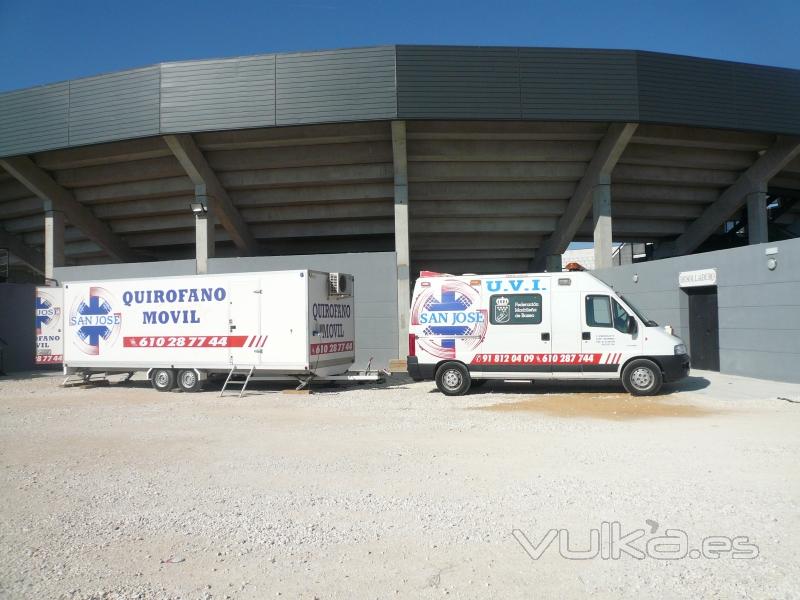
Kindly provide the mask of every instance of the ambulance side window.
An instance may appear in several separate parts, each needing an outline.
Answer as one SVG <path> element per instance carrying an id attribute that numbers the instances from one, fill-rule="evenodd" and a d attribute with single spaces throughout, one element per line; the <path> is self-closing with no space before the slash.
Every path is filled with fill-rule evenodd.
<path id="1" fill-rule="evenodd" d="M 628 333 L 627 326 L 629 315 L 621 305 L 615 301 L 613 301 L 614 315 L 614 328 L 623 333 Z"/>
<path id="2" fill-rule="evenodd" d="M 604 295 L 587 295 L 585 300 L 586 304 L 586 317 L 587 325 L 593 327 L 613 327 L 610 298 Z"/>

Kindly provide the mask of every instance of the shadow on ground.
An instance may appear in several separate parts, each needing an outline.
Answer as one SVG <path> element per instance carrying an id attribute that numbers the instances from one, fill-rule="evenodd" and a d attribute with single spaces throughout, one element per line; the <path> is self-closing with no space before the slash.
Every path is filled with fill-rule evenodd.
<path id="1" fill-rule="evenodd" d="M 353 381 L 349 382 L 311 381 L 310 390 L 314 393 L 336 393 L 344 391 L 358 389 L 362 390 L 399 389 L 406 389 L 413 380 L 405 374 L 395 374 L 375 382 L 368 381 L 364 382 Z M 245 394 L 256 393 L 278 393 L 295 390 L 300 383 L 296 380 L 287 379 L 278 381 L 252 381 L 248 383 Z M 152 387 L 150 380 L 138 378 L 125 381 L 123 374 L 111 374 L 107 381 L 99 380 L 86 385 L 90 387 L 108 386 L 141 389 Z M 215 376 L 205 381 L 201 393 L 214 394 L 218 395 L 221 391 L 225 380 L 224 376 Z M 241 389 L 241 382 L 236 381 L 226 389 L 225 396 L 238 396 Z M 19 378 L 21 379 L 30 378 L 31 375 Z M 180 392 L 177 388 L 173 392 Z M 78 387 L 85 385 L 81 383 Z"/>
<path id="2" fill-rule="evenodd" d="M 472 387 L 468 394 L 472 396 L 499 394 L 549 394 L 626 393 L 619 380 L 608 381 L 596 380 L 540 380 L 534 381 L 487 381 L 481 385 Z M 407 374 L 395 373 L 376 382 L 335 382 L 313 381 L 310 389 L 315 393 L 336 393 L 353 389 L 370 390 L 393 389 L 406 389 L 415 384 Z M 667 395 L 677 392 L 697 391 L 708 387 L 710 383 L 708 379 L 698 376 L 691 376 L 677 382 L 665 384 L 659 396 Z M 298 384 L 294 379 L 283 381 L 250 381 L 246 392 L 271 393 L 279 393 L 297 388 Z M 123 382 L 124 375 L 109 375 L 109 382 L 98 381 L 88 385 L 104 385 L 140 389 L 152 387 L 148 379 L 137 378 Z M 0 381 L 16 381 L 49 377 L 59 377 L 60 373 L 52 371 L 21 372 L 0 376 Z M 216 377 L 206 381 L 202 392 L 219 394 L 225 379 Z M 237 396 L 241 386 L 235 385 L 226 389 L 226 395 Z M 440 394 L 434 382 L 427 382 L 430 394 Z"/>
<path id="3" fill-rule="evenodd" d="M 0 382 L 5 381 L 20 381 L 40 378 L 57 377 L 62 376 L 62 369 L 59 367 L 42 367 L 44 368 L 34 371 L 24 371 L 5 373 L 0 371 Z"/>
<path id="4" fill-rule="evenodd" d="M 477 387 L 473 386 L 469 391 L 469 395 L 495 394 L 556 394 L 583 393 L 620 393 L 627 394 L 619 380 L 608 381 L 598 380 L 539 380 L 534 382 L 518 381 L 488 381 Z M 710 381 L 703 377 L 691 376 L 677 382 L 664 384 L 659 396 L 666 395 L 677 392 L 694 391 L 706 388 L 710 385 Z M 433 382 L 430 393 L 439 393 Z"/>

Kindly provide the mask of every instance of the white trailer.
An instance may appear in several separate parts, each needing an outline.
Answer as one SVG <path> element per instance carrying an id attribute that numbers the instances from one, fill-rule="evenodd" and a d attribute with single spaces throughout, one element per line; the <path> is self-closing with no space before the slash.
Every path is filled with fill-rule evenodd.
<path id="1" fill-rule="evenodd" d="M 303 382 L 315 377 L 330 379 L 348 372 L 355 360 L 354 280 L 352 275 L 304 270 L 132 279 L 64 283 L 64 374 L 121 373 L 146 370 L 155 390 L 164 391 L 177 388 L 189 392 L 198 391 L 210 375 L 227 374 L 226 385 L 234 374 L 246 374 L 245 384 L 252 378 L 295 378 Z"/>

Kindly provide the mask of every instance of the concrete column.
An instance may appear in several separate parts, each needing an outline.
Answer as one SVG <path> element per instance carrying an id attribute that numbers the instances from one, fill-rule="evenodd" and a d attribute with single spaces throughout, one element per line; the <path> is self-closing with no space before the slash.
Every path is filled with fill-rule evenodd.
<path id="1" fill-rule="evenodd" d="M 612 267 L 612 230 L 610 177 L 606 175 L 601 175 L 592 191 L 593 203 L 593 228 L 595 269 Z"/>
<path id="2" fill-rule="evenodd" d="M 195 212 L 196 256 L 196 274 L 204 274 L 208 273 L 209 259 L 214 257 L 215 241 L 214 219 L 210 203 L 212 200 L 207 194 L 206 185 L 195 185 L 195 202 L 201 204 L 205 207 L 205 211 L 201 212 Z"/>
<path id="3" fill-rule="evenodd" d="M 558 254 L 554 254 L 546 256 L 546 267 L 545 265 L 546 272 L 562 272 L 562 255 Z"/>
<path id="4" fill-rule="evenodd" d="M 398 329 L 399 337 L 398 357 L 403 359 L 407 356 L 410 313 L 410 258 L 407 157 L 406 146 L 406 129 L 404 121 L 394 121 L 392 125 L 392 131 L 394 166 L 394 223 L 397 278 Z"/>
<path id="5" fill-rule="evenodd" d="M 748 243 L 752 244 L 765 243 L 769 241 L 768 236 L 767 188 L 767 183 L 761 183 L 751 192 L 747 194 L 746 200 L 748 223 Z"/>
<path id="6" fill-rule="evenodd" d="M 53 209 L 51 201 L 45 201 L 45 236 L 44 241 L 45 275 L 45 279 L 55 279 L 54 272 L 54 268 L 65 266 L 64 235 L 65 226 L 63 213 Z"/>

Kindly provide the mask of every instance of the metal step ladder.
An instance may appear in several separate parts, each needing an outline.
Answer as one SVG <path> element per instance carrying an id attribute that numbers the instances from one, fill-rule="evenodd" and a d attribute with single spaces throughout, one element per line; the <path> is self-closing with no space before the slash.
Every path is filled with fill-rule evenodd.
<path id="1" fill-rule="evenodd" d="M 66 387 L 87 386 L 93 384 L 105 382 L 108 383 L 107 374 L 103 372 L 92 373 L 76 372 L 68 375 L 62 382 L 61 387 Z"/>
<path id="2" fill-rule="evenodd" d="M 251 366 L 249 370 L 239 369 L 235 366 L 233 366 L 230 371 L 220 392 L 219 397 L 223 397 L 224 394 L 228 386 L 241 384 L 241 389 L 238 395 L 239 399 L 242 397 L 251 378 L 255 369 L 255 366 Z M 245 375 L 245 379 L 241 380 L 233 379 L 237 375 Z"/>

